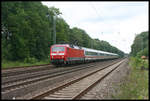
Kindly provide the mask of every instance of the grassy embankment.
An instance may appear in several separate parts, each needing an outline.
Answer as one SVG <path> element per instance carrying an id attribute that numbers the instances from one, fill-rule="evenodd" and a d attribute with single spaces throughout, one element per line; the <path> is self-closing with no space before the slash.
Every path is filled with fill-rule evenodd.
<path id="1" fill-rule="evenodd" d="M 123 82 L 120 86 L 120 88 L 119 93 L 112 97 L 115 99 L 149 99 L 148 92 L 149 94 L 148 85 L 148 80 L 149 82 L 148 72 L 150 71 L 146 70 L 141 70 L 141 67 L 143 63 L 142 64 L 142 59 L 134 58 L 136 57 L 131 57 L 130 60 L 129 64 L 130 68 L 130 70 L 131 70 L 129 75 L 127 77 L 125 81 L 126 82 Z M 145 60 L 144 67 L 148 69 L 149 66 L 148 61 L 149 60 Z"/>
<path id="2" fill-rule="evenodd" d="M 43 61 L 45 60 L 41 61 L 36 61 L 28 62 L 14 61 L 16 62 L 8 61 L 2 61 L 2 69 L 4 69 L 14 67 L 18 67 L 18 68 L 22 66 L 28 66 L 39 65 L 46 64 L 50 64 L 50 62 L 48 58 L 47 60 Z"/>

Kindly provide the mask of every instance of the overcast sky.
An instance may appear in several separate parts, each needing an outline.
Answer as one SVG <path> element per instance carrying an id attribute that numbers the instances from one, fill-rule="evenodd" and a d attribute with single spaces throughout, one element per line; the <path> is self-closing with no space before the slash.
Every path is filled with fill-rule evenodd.
<path id="1" fill-rule="evenodd" d="M 63 19 L 69 24 L 70 28 L 77 27 L 82 29 L 85 30 L 88 35 L 93 38 L 97 38 L 100 40 L 104 40 L 108 42 L 112 45 L 116 47 L 126 53 L 132 52 L 131 51 L 131 46 L 133 43 L 135 36 L 135 34 L 138 34 L 144 31 L 148 31 L 148 20 L 149 22 L 148 15 L 148 2 L 99 2 L 101 1 L 93 2 L 92 1 L 86 2 L 65 2 L 67 1 L 61 2 L 46 1 L 41 3 L 44 3 L 42 4 L 49 6 L 47 7 L 51 7 L 53 6 L 59 9 L 62 14 Z"/>

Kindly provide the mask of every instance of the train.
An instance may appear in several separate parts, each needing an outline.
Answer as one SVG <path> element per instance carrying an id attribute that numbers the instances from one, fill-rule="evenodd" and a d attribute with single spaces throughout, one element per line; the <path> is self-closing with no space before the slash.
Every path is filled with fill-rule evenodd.
<path id="1" fill-rule="evenodd" d="M 93 62 L 101 60 L 115 59 L 119 58 L 119 55 L 118 54 L 102 51 L 88 48 L 75 45 L 71 44 L 55 44 L 50 47 L 50 60 L 53 65 L 70 64 L 85 63 L 89 62 Z"/>

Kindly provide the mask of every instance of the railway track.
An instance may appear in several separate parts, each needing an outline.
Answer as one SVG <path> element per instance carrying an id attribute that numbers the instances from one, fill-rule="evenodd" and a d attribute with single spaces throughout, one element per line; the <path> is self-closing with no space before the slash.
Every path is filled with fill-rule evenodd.
<path id="1" fill-rule="evenodd" d="M 90 67 L 94 66 L 95 65 L 91 65 L 81 68 L 75 68 L 65 71 L 57 71 L 57 74 L 56 72 L 54 73 L 55 72 L 51 73 L 47 73 L 43 75 L 44 74 L 36 75 L 35 75 L 29 78 L 23 79 L 19 80 L 21 79 L 11 82 L 13 81 L 8 82 L 3 85 L 2 86 L 2 93 L 10 92 L 12 90 L 19 89 L 29 85 L 33 83 L 47 79 L 58 76 L 68 73 L 70 73 L 84 69 Z"/>
<path id="2" fill-rule="evenodd" d="M 75 66 L 71 68 L 61 68 L 57 69 L 59 68 L 56 69 L 56 68 L 52 70 L 48 70 L 35 73 L 28 73 L 20 75 L 14 76 L 9 77 L 7 81 L 7 78 L 6 78 L 5 82 L 3 77 L 2 84 L 2 91 L 0 92 L 5 93 L 10 92 L 14 90 L 18 89 L 31 85 L 33 83 L 44 80 L 58 76 L 68 74 L 66 73 L 70 73 L 82 70 L 86 68 L 94 67 L 95 65 L 95 63 L 91 63 L 90 65 L 84 66 L 83 67 L 81 66 L 86 64 L 84 64 Z M 79 67 L 81 68 L 78 68 Z"/>
<path id="3" fill-rule="evenodd" d="M 33 86 L 31 85 L 38 85 L 38 82 L 41 82 L 39 83 L 41 87 L 43 87 L 42 84 L 43 86 L 42 82 L 50 82 L 48 81 L 52 79 L 50 78 L 56 78 L 56 77 L 58 78 L 62 76 L 63 75 L 65 76 L 67 74 L 73 75 L 71 74 L 74 73 L 78 71 L 84 71 L 85 67 L 86 69 L 92 67 L 93 67 L 93 69 L 96 68 L 95 64 L 99 64 L 99 62 L 94 62 L 96 63 L 83 64 L 71 67 L 63 68 L 58 68 L 52 69 L 45 71 L 41 71 L 27 74 L 29 76 L 24 77 L 24 76 L 25 74 L 19 75 L 15 75 L 19 77 L 23 77 L 24 78 L 21 78 L 15 81 L 15 79 L 11 81 L 11 80 L 9 81 L 8 79 L 8 82 L 2 83 L 2 88 L 1 86 L 2 90 L 1 92 L 2 94 L 2 99 L 4 95 L 4 98 L 7 98 L 12 96 L 16 96 L 16 95 L 17 94 L 18 97 L 18 93 L 20 93 L 24 90 L 22 89 L 31 89 L 29 88 Z M 111 61 L 104 62 L 104 64 L 113 63 L 111 62 L 121 61 L 119 60 L 109 60 Z M 103 66 L 103 63 L 102 61 L 101 66 Z M 13 77 L 11 78 L 15 78 L 15 76 L 11 76 Z M 47 83 L 46 85 L 50 84 L 51 83 Z M 13 94 L 11 93 L 14 93 L 15 91 L 16 94 Z M 11 96 L 8 94 L 12 94 Z M 90 69 L 92 70 L 92 68 Z M 9 77 L 11 77 L 10 75 Z"/>
<path id="4" fill-rule="evenodd" d="M 30 66 L 18 67 L 6 69 L 2 69 L 2 77 L 6 77 L 13 76 L 21 74 L 29 73 L 41 71 L 46 70 L 52 67 L 54 67 L 54 66 L 50 64 L 46 64 L 44 65 L 40 65 Z"/>
<path id="5" fill-rule="evenodd" d="M 114 63 L 97 70 L 95 70 L 95 71 L 81 77 L 73 80 L 69 82 L 63 84 L 57 87 L 53 88 L 48 91 L 47 91 L 44 93 L 37 95 L 31 98 L 34 99 L 79 99 L 87 92 L 99 82 L 107 76 L 112 72 L 123 62 L 125 61 L 123 60 L 117 63 Z"/>

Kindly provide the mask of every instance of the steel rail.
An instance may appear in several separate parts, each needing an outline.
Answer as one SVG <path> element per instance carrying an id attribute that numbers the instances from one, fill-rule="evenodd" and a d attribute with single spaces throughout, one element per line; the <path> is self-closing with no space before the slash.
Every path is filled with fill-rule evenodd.
<path id="1" fill-rule="evenodd" d="M 47 73 L 43 75 L 38 75 L 25 79 L 15 80 L 14 82 L 10 81 L 12 82 L 8 82 L 2 85 L 2 93 L 6 92 L 10 92 L 12 88 L 13 91 L 14 90 L 25 86 L 26 85 L 28 85 L 39 81 L 51 78 L 62 75 L 69 73 L 75 72 L 81 70 L 85 69 L 85 68 L 89 67 L 89 68 L 94 66 L 96 65 L 91 64 L 89 65 L 88 65 L 84 67 L 80 68 L 76 68 L 79 66 L 74 66 L 74 68 L 72 68 L 66 71 L 60 71 L 62 72 L 58 71 L 53 73 Z M 47 75 L 48 74 L 50 75 Z M 7 84 L 8 83 L 10 84 Z"/>
<path id="2" fill-rule="evenodd" d="M 48 91 L 47 91 L 44 93 L 37 95 L 36 94 L 33 98 L 32 96 L 32 99 L 41 99 L 51 94 L 53 94 L 53 93 L 58 91 L 66 87 L 79 81 L 83 79 L 96 73 L 97 72 L 98 72 L 107 68 L 108 67 L 109 67 L 119 62 L 117 60 L 117 62 L 110 64 L 100 69 L 86 75 L 79 78 L 66 83 L 52 89 Z M 92 88 L 90 87 L 85 91 L 81 92 L 81 94 L 79 94 L 72 99 L 76 99 L 80 97 L 81 97 L 81 95 L 88 91 L 89 88 Z M 112 72 L 111 70 L 109 73 Z"/>

